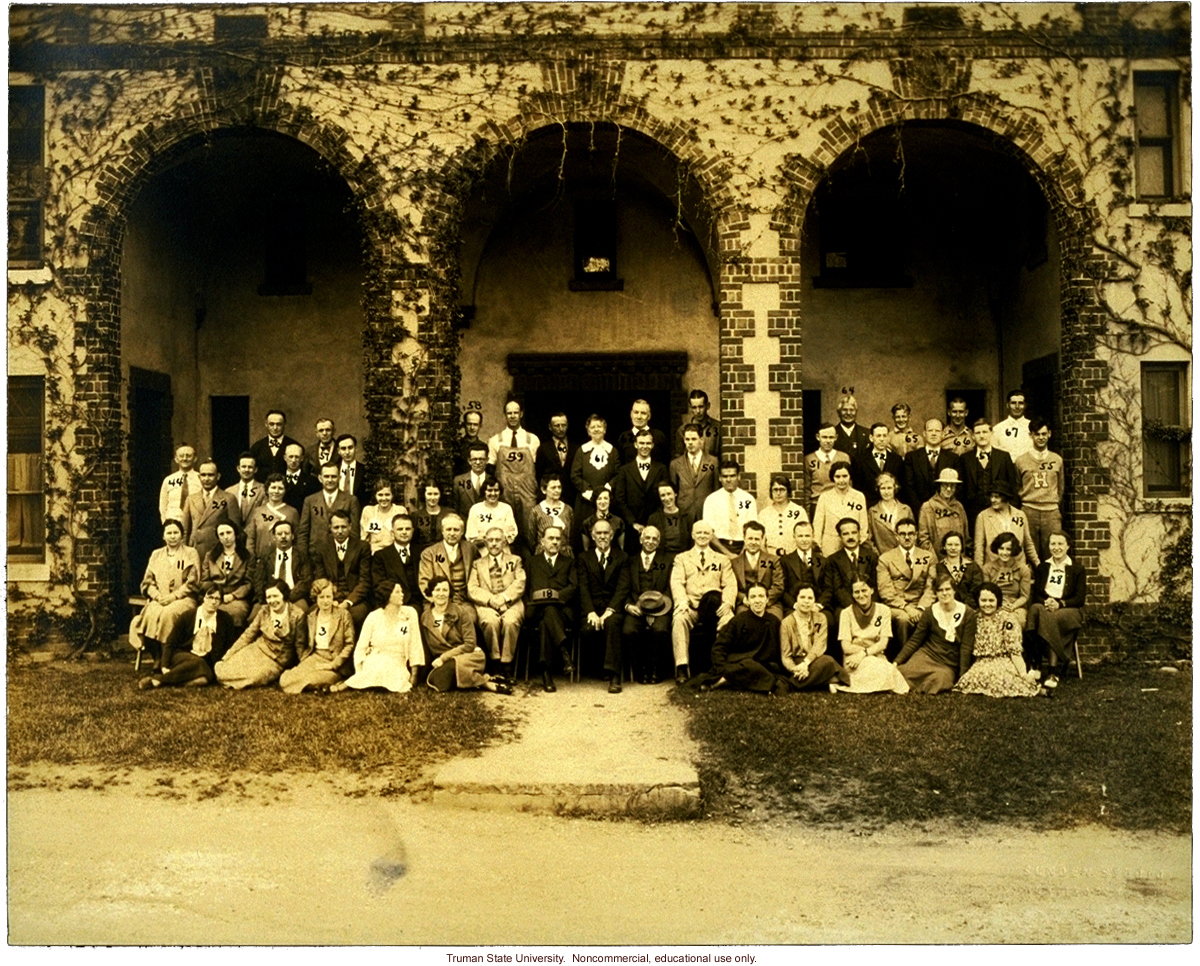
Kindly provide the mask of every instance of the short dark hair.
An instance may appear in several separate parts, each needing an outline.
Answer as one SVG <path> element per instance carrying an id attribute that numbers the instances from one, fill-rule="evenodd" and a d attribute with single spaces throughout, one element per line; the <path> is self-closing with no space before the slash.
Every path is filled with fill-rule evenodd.
<path id="1" fill-rule="evenodd" d="M 295 529 L 290 521 L 287 518 L 278 520 L 272 525 L 271 530 L 274 534 L 281 525 L 285 525 L 294 531 Z"/>
<path id="2" fill-rule="evenodd" d="M 330 519 L 338 518 L 345 519 L 349 523 L 351 518 L 350 513 L 344 509 L 339 508 L 332 511 L 330 515 Z"/>
<path id="3" fill-rule="evenodd" d="M 985 418 L 978 418 L 972 424 L 972 429 L 978 428 L 982 425 L 990 429 L 992 425 L 991 421 Z"/>
<path id="4" fill-rule="evenodd" d="M 765 535 L 766 530 L 765 526 L 758 522 L 753 520 L 745 523 L 743 527 L 743 535 L 746 531 L 753 530 L 763 533 Z"/>
<path id="5" fill-rule="evenodd" d="M 273 415 L 280 415 L 286 423 L 287 416 L 284 410 L 277 408 L 271 408 L 266 413 L 264 419 L 268 419 Z"/>
<path id="6" fill-rule="evenodd" d="M 1017 388 L 1009 391 L 1006 397 L 1007 400 L 1011 400 L 1015 396 L 1020 396 L 1024 397 L 1026 394 L 1024 390 L 1020 388 Z"/>
<path id="7" fill-rule="evenodd" d="M 990 545 L 990 550 L 994 553 L 998 553 L 999 548 L 1007 544 L 1011 544 L 1013 548 L 1014 556 L 1022 551 L 1021 542 L 1013 533 L 1005 531 L 999 534 L 994 538 Z"/>
<path id="8" fill-rule="evenodd" d="M 890 411 L 894 416 L 898 411 L 902 411 L 911 414 L 911 408 L 906 402 L 897 402 L 892 406 Z"/>
<path id="9" fill-rule="evenodd" d="M 976 594 L 976 603 L 978 603 L 978 594 L 986 590 L 992 592 L 995 596 L 998 604 L 1002 603 L 1004 598 L 1001 588 L 993 582 L 984 582 L 978 588 Z"/>
<path id="10" fill-rule="evenodd" d="M 852 517 L 843 517 L 836 523 L 835 530 L 840 536 L 842 528 L 845 524 L 852 524 L 861 531 L 861 526 L 859 521 Z"/>
<path id="11" fill-rule="evenodd" d="M 785 475 L 781 474 L 772 474 L 769 483 L 768 491 L 776 485 L 780 485 L 784 487 L 788 495 L 791 496 L 793 491 L 792 485 L 789 478 Z"/>
<path id="12" fill-rule="evenodd" d="M 692 389 L 689 393 L 688 400 L 697 399 L 703 399 L 706 403 L 710 400 L 707 394 L 704 390 L 698 389 Z"/>
<path id="13" fill-rule="evenodd" d="M 869 431 L 873 434 L 876 428 L 882 428 L 890 432 L 891 428 L 887 424 L 880 422 L 876 422 L 871 424 Z"/>
<path id="14" fill-rule="evenodd" d="M 237 457 L 237 463 L 244 459 L 256 460 L 254 454 L 248 451 L 244 451 L 239 453 Z"/>
<path id="15" fill-rule="evenodd" d="M 843 460 L 838 460 L 831 465 L 829 471 L 829 476 L 831 480 L 838 471 L 845 469 L 853 478 L 853 469 L 850 462 Z"/>
<path id="16" fill-rule="evenodd" d="M 944 550 L 947 541 L 951 538 L 958 538 L 965 548 L 965 542 L 962 534 L 957 531 L 950 531 L 943 535 L 940 546 Z"/>
<path id="17" fill-rule="evenodd" d="M 284 483 L 286 486 L 286 478 L 284 474 L 276 472 L 271 472 L 266 478 L 265 485 L 269 486 L 271 483 L 278 482 Z"/>
<path id="18" fill-rule="evenodd" d="M 741 469 L 737 460 L 731 457 L 724 458 L 720 465 L 720 471 L 722 472 L 727 469 L 732 469 L 736 471 L 740 474 Z"/>
<path id="19" fill-rule="evenodd" d="M 467 449 L 469 459 L 469 454 L 481 449 L 486 456 L 489 452 L 489 448 L 487 443 L 482 441 L 477 441 L 470 444 Z"/>
<path id="20" fill-rule="evenodd" d="M 354 434 L 344 433 L 336 437 L 335 444 L 338 447 L 344 440 L 349 440 L 357 446 L 358 442 Z"/>
<path id="21" fill-rule="evenodd" d="M 1050 428 L 1048 421 L 1039 417 L 1035 417 L 1030 419 L 1029 428 L 1029 433 L 1032 435 L 1040 431 L 1044 428 Z"/>

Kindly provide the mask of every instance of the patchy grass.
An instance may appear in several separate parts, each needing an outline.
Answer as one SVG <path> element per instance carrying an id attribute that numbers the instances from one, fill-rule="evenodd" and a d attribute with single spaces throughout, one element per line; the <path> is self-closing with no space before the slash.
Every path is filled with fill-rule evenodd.
<path id="1" fill-rule="evenodd" d="M 706 751 L 700 770 L 708 815 L 735 821 L 765 814 L 848 828 L 871 829 L 893 822 L 947 821 L 968 826 L 1003 822 L 1045 830 L 1091 823 L 1124 830 L 1151 829 L 1184 833 L 1191 828 L 1191 671 L 1171 675 L 1153 670 L 1104 668 L 1064 682 L 1053 699 L 1001 700 L 951 694 L 928 696 L 810 694 L 771 699 L 744 693 L 679 694 L 690 713 L 690 732 Z"/>
<path id="2" fill-rule="evenodd" d="M 346 772 L 362 774 L 387 772 L 396 784 L 415 779 L 432 763 L 475 750 L 502 737 L 512 726 L 500 710 L 491 709 L 480 695 L 460 692 L 440 695 L 422 687 L 407 695 L 371 692 L 290 696 L 269 688 L 234 692 L 218 687 L 135 690 L 132 668 L 119 664 L 98 665 L 84 673 L 63 673 L 70 665 L 15 667 L 9 664 L 7 744 L 9 770 L 39 762 L 149 768 L 201 769 L 217 772 Z"/>

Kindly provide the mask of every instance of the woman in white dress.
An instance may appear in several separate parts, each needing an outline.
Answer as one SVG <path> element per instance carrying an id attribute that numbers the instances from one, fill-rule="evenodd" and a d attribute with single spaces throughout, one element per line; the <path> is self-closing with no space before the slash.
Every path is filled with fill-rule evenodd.
<path id="1" fill-rule="evenodd" d="M 867 510 L 867 502 L 864 495 L 851 487 L 851 464 L 845 461 L 838 461 L 831 466 L 830 477 L 833 485 L 821 493 L 817 501 L 813 518 L 814 538 L 827 558 L 841 549 L 841 541 L 836 529 L 838 521 L 847 517 L 856 520 L 864 540 L 868 540 L 871 531 Z"/>
<path id="2" fill-rule="evenodd" d="M 372 555 L 395 541 L 392 534 L 392 518 L 398 511 L 393 501 L 393 487 L 387 483 L 381 483 L 375 490 L 376 504 L 363 507 L 360 519 L 360 535 L 362 540 L 369 543 Z"/>
<path id="3" fill-rule="evenodd" d="M 405 605 L 404 584 L 397 581 L 384 607 L 371 612 L 364 621 L 353 656 L 354 674 L 346 680 L 332 686 L 329 690 L 380 688 L 399 693 L 411 691 L 419 669 L 425 662 L 418 613 L 412 608 Z"/>
<path id="4" fill-rule="evenodd" d="M 844 667 L 851 677 L 849 686 L 831 681 L 830 690 L 834 692 L 867 693 L 886 691 L 902 694 L 909 692 L 909 685 L 895 665 L 888 661 L 884 655 L 891 636 L 891 612 L 889 607 L 874 600 L 872 588 L 864 580 L 855 580 L 852 586 L 853 604 L 841 611 L 838 637 L 843 649 Z"/>
<path id="5" fill-rule="evenodd" d="M 771 556 L 782 556 L 795 550 L 794 528 L 799 522 L 809 522 L 808 512 L 798 504 L 792 501 L 792 487 L 789 479 L 785 475 L 777 474 L 771 477 L 769 492 L 771 502 L 758 510 L 758 521 L 765 527 L 764 548 Z"/>

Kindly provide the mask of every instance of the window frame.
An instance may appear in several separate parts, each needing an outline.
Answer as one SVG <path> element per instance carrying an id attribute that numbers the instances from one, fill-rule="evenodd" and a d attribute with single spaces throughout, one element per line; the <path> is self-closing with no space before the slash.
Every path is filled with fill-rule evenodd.
<path id="1" fill-rule="evenodd" d="M 45 264 L 42 252 L 45 234 L 46 130 L 45 86 L 41 84 L 12 82 L 9 88 L 10 142 L 20 143 L 21 139 L 11 139 L 12 114 L 17 98 L 27 96 L 31 108 L 33 102 L 40 102 L 36 111 L 38 126 L 37 138 L 28 138 L 37 145 L 36 158 L 32 152 L 25 158 L 10 149 L 7 174 L 9 195 L 7 208 L 10 228 L 18 218 L 28 219 L 30 226 L 27 231 L 34 258 L 14 257 L 10 247 L 6 265 L 8 270 L 41 270 Z"/>
<path id="2" fill-rule="evenodd" d="M 1181 361 L 1147 361 L 1140 364 L 1141 411 L 1142 423 L 1142 496 L 1147 500 L 1191 498 L 1191 470 L 1189 376 L 1189 363 Z M 1150 416 L 1147 406 L 1149 396 L 1147 378 L 1152 373 L 1174 373 L 1178 407 L 1172 422 Z M 1170 478 L 1167 483 L 1151 483 L 1150 468 L 1160 466 L 1164 462 L 1152 452 L 1159 446 L 1177 447 L 1169 463 L 1177 461 L 1177 472 L 1171 473 L 1172 466 L 1167 467 Z M 1151 435 L 1157 431 L 1161 432 L 1162 436 Z"/>
<path id="3" fill-rule="evenodd" d="M 1181 135 L 1182 131 L 1179 90 L 1181 72 L 1162 70 L 1137 70 L 1133 72 L 1134 166 L 1134 193 L 1139 200 L 1154 201 L 1169 201 L 1179 199 L 1183 192 L 1181 173 Z M 1137 99 L 1139 88 L 1160 88 L 1164 91 L 1167 132 L 1166 136 L 1145 138 L 1140 134 L 1137 117 Z M 1141 168 L 1138 162 L 1143 147 L 1163 147 L 1163 180 L 1164 194 L 1154 194 L 1144 191 L 1141 182 Z"/>
<path id="4" fill-rule="evenodd" d="M 8 455 L 36 453 L 40 458 L 40 488 L 36 490 L 13 490 L 13 473 L 8 474 L 7 495 L 9 499 L 13 497 L 37 497 L 38 512 L 37 517 L 41 522 L 41 542 L 27 551 L 15 550 L 6 544 L 6 559 L 10 579 L 45 579 L 40 572 L 46 561 L 48 538 L 46 520 L 45 480 L 46 476 L 46 414 L 45 375 L 9 375 L 7 384 L 8 424 Z M 37 413 L 36 448 L 14 449 L 14 443 L 22 434 L 12 432 L 14 390 L 24 390 L 37 400 Z M 38 569 L 30 573 L 22 573 L 31 565 Z M 34 435 L 31 430 L 28 434 L 32 441 Z"/>

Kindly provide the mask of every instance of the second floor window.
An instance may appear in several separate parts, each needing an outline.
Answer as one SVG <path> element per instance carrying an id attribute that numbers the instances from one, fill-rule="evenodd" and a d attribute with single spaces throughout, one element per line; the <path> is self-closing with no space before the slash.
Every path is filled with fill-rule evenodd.
<path id="1" fill-rule="evenodd" d="M 1179 124 L 1178 101 L 1179 74 L 1171 72 L 1139 72 L 1134 74 L 1134 98 L 1137 137 L 1136 158 L 1137 196 L 1142 199 L 1176 197 L 1179 193 Z"/>

